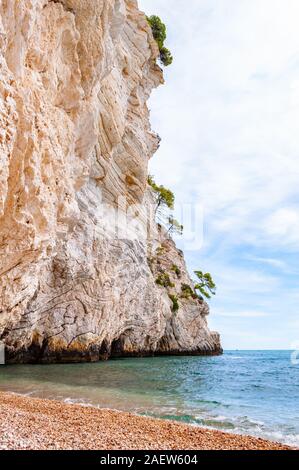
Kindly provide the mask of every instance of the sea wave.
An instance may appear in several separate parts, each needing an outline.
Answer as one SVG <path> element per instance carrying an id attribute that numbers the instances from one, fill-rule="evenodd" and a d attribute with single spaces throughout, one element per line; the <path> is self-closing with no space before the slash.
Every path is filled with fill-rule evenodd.
<path id="1" fill-rule="evenodd" d="M 281 430 L 270 430 L 263 421 L 255 420 L 245 416 L 228 417 L 223 415 L 217 415 L 208 417 L 197 416 L 193 418 L 196 425 L 212 429 L 216 429 L 243 435 L 252 435 L 252 436 L 286 444 L 295 447 L 299 447 L 299 434 L 292 433 L 288 430 L 283 431 Z"/>
<path id="2" fill-rule="evenodd" d="M 266 438 L 272 441 L 285 443 L 286 444 L 292 447 L 294 447 L 299 448 L 299 434 L 291 434 L 286 435 L 278 431 L 273 431 L 275 432 L 268 432 L 266 436 Z"/>

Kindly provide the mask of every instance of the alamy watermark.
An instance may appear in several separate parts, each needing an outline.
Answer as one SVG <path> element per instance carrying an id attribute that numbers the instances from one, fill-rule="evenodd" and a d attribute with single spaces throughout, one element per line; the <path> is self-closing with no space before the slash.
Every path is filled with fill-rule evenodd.
<path id="1" fill-rule="evenodd" d="M 138 204 L 128 205 L 125 197 L 120 196 L 114 205 L 101 200 L 93 210 L 94 228 L 94 238 L 102 238 L 111 239 L 138 241 L 150 245 L 152 240 L 156 238 L 156 232 L 157 226 L 163 227 L 163 232 L 159 232 L 161 237 L 172 237 L 175 241 L 180 240 L 181 247 L 185 250 L 197 251 L 201 249 L 203 244 L 203 225 L 204 213 L 203 206 L 199 204 L 188 203 L 177 205 L 175 214 L 164 207 L 158 209 L 154 199 Z"/>

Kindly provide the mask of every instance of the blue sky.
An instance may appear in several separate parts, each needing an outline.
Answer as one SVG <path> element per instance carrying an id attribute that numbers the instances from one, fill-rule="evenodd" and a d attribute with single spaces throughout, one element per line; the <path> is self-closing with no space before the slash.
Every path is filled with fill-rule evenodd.
<path id="1" fill-rule="evenodd" d="M 139 7 L 148 14 L 158 14 L 168 26 L 167 44 L 174 56 L 174 64 L 165 70 L 166 85 L 154 91 L 150 101 L 152 128 L 162 136 L 161 147 L 151 162 L 150 167 L 158 182 L 169 186 L 175 193 L 178 207 L 184 203 L 201 204 L 204 212 L 204 242 L 201 249 L 184 248 L 190 271 L 198 268 L 211 272 L 218 286 L 217 295 L 211 302 L 210 327 L 220 332 L 225 349 L 292 349 L 299 346 L 299 162 L 299 0 L 139 0 Z"/>

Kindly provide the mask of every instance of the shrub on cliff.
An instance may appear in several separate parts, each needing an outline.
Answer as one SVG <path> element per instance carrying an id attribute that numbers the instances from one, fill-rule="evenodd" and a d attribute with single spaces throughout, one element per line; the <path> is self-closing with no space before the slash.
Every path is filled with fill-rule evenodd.
<path id="1" fill-rule="evenodd" d="M 158 45 L 160 53 L 160 59 L 164 66 L 168 66 L 173 62 L 173 58 L 171 52 L 164 45 L 165 40 L 167 35 L 166 32 L 166 27 L 159 17 L 155 15 L 146 18 L 151 27 L 153 34 L 154 38 Z"/>
<path id="2" fill-rule="evenodd" d="M 164 66 L 168 66 L 172 64 L 173 60 L 173 57 L 170 51 L 170 50 L 165 47 L 163 47 L 160 51 L 160 59 Z"/>
<path id="3" fill-rule="evenodd" d="M 156 280 L 156 284 L 162 287 L 169 288 L 167 287 L 171 288 L 174 287 L 174 284 L 171 282 L 170 277 L 168 273 L 163 273 L 159 275 Z"/>
<path id="4" fill-rule="evenodd" d="M 169 293 L 169 297 L 172 302 L 172 310 L 174 313 L 178 311 L 179 309 L 179 304 L 177 296 L 170 294 Z"/>
<path id="5" fill-rule="evenodd" d="M 198 290 L 205 298 L 209 299 L 213 296 L 211 295 L 216 295 L 216 285 L 214 282 L 210 273 L 204 273 L 201 271 L 194 271 L 199 281 L 195 285 L 195 290 Z"/>
<path id="6" fill-rule="evenodd" d="M 181 295 L 182 298 L 189 299 L 190 297 L 194 299 L 195 299 L 198 297 L 196 293 L 194 291 L 190 285 L 186 284 L 182 284 L 181 287 L 182 294 Z"/>
<path id="7" fill-rule="evenodd" d="M 177 221 L 169 211 L 174 209 L 174 204 L 175 198 L 174 194 L 171 190 L 166 188 L 162 185 L 157 185 L 154 180 L 153 176 L 149 175 L 148 178 L 148 183 L 151 188 L 156 202 L 155 213 L 159 215 L 159 219 L 167 230 L 168 234 L 177 234 L 182 235 L 184 226 Z M 159 223 L 158 226 L 162 226 Z"/>
<path id="8" fill-rule="evenodd" d="M 181 271 L 179 267 L 177 265 L 173 264 L 171 270 L 176 274 L 178 278 L 181 277 Z"/>
<path id="9" fill-rule="evenodd" d="M 154 38 L 158 44 L 160 51 L 163 47 L 167 36 L 166 30 L 166 26 L 165 25 L 157 15 L 153 15 L 149 17 L 147 17 L 147 21 L 148 21 L 151 27 L 153 34 Z"/>
<path id="10" fill-rule="evenodd" d="M 151 175 L 149 175 L 148 178 L 148 183 L 151 187 L 155 196 L 157 205 L 156 206 L 156 213 L 161 207 L 165 206 L 170 209 L 174 209 L 174 205 L 175 197 L 172 191 L 166 188 L 162 185 L 157 185 Z"/>
<path id="11" fill-rule="evenodd" d="M 168 219 L 168 233 L 173 234 L 183 235 L 183 230 L 184 228 L 173 216 L 169 216 Z"/>

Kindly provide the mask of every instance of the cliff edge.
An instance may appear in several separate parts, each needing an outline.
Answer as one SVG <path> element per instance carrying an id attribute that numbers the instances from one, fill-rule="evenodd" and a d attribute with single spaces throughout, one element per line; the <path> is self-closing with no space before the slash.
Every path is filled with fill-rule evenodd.
<path id="1" fill-rule="evenodd" d="M 182 284 L 191 284 L 182 254 L 156 224 L 151 209 L 151 195 L 147 182 L 149 160 L 158 148 L 159 138 L 151 131 L 147 101 L 152 90 L 164 81 L 162 72 L 156 61 L 159 51 L 144 14 L 140 12 L 136 0 L 3 0 L 0 5 L 0 341 L 5 343 L 7 361 L 12 362 L 63 362 L 94 361 L 112 356 L 132 356 L 158 354 L 221 354 L 219 335 L 209 331 L 206 319 L 208 307 L 205 302 L 182 293 Z M 159 285 L 156 280 L 166 272 L 170 278 L 169 286 Z M 179 309 L 174 308 L 173 299 L 175 294 L 180 300 Z"/>

